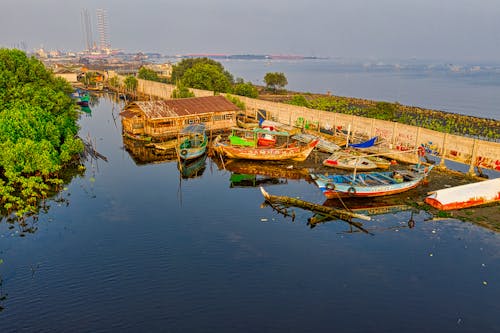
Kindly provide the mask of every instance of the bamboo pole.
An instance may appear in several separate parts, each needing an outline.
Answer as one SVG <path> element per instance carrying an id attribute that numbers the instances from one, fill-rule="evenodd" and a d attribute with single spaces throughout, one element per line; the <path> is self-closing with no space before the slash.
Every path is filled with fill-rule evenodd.
<path id="1" fill-rule="evenodd" d="M 331 216 L 342 219 L 349 218 L 358 218 L 363 220 L 370 221 L 372 218 L 366 215 L 356 213 L 346 210 L 333 208 L 320 205 L 308 202 L 300 199 L 283 196 L 278 196 L 269 194 L 263 187 L 259 187 L 266 201 L 277 203 L 281 203 L 291 205 L 298 207 L 307 209 L 317 213 L 325 214 Z"/>

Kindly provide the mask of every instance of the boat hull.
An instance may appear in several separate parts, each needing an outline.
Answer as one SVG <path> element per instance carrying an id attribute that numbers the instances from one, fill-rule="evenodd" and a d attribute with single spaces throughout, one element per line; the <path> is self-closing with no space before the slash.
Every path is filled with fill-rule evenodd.
<path id="1" fill-rule="evenodd" d="M 288 160 L 301 161 L 305 161 L 319 141 L 314 141 L 305 146 L 297 146 L 285 148 L 273 147 L 241 147 L 226 145 L 219 142 L 215 148 L 229 158 L 238 159 L 272 161 Z"/>
<path id="2" fill-rule="evenodd" d="M 311 174 L 311 177 L 327 199 L 332 199 L 340 197 L 372 197 L 392 195 L 404 192 L 414 188 L 418 186 L 425 181 L 427 175 L 433 167 L 423 169 L 419 169 L 417 172 L 411 173 L 404 171 L 399 171 L 395 173 L 391 172 L 370 172 L 357 174 L 353 182 L 353 177 L 348 175 L 331 175 L 327 176 L 322 174 Z M 406 179 L 402 178 L 397 180 L 393 174 L 406 174 Z"/>
<path id="3" fill-rule="evenodd" d="M 182 160 L 191 160 L 196 159 L 205 154 L 207 150 L 208 139 L 205 133 L 205 126 L 202 124 L 193 124 L 195 125 L 190 125 L 183 129 L 178 140 L 178 146 L 176 147 L 178 155 Z"/>
<path id="4" fill-rule="evenodd" d="M 440 210 L 453 210 L 467 208 L 491 203 L 500 202 L 500 178 L 495 178 L 497 179 L 488 180 L 475 183 L 457 186 L 435 191 L 425 198 L 425 202 L 434 207 Z"/>

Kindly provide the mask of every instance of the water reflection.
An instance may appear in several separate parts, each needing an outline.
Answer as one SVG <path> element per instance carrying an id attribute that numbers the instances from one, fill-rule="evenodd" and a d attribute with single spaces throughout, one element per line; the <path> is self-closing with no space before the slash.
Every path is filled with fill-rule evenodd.
<path id="1" fill-rule="evenodd" d="M 354 199 L 346 201 L 338 200 L 326 200 L 323 204 L 323 206 L 342 210 L 343 209 L 347 210 L 353 213 L 365 215 L 370 217 L 378 215 L 383 215 L 394 214 L 405 211 L 411 211 L 410 218 L 406 221 L 406 225 L 401 225 L 398 220 L 395 226 L 391 226 L 385 227 L 385 230 L 390 230 L 403 228 L 407 228 L 411 229 L 415 227 L 415 222 L 413 218 L 414 208 L 408 205 L 395 203 L 396 200 L 380 200 L 363 198 L 361 199 Z M 335 220 L 324 216 L 324 215 L 315 213 L 314 215 L 307 220 L 307 225 L 312 228 L 322 223 L 329 222 L 339 221 L 339 219 Z M 373 234 L 373 232 L 363 228 L 363 222 L 350 223 L 353 221 L 345 221 L 349 223 L 349 229 L 348 233 L 351 233 L 363 231 L 363 232 Z M 378 232 L 379 231 L 384 229 L 377 228 Z M 375 224 L 377 222 L 370 222 Z"/>
<path id="2" fill-rule="evenodd" d="M 175 149 L 161 150 L 155 149 L 149 146 L 147 143 L 129 138 L 123 135 L 123 144 L 125 149 L 129 154 L 133 160 L 137 165 L 142 165 L 156 163 L 163 163 L 175 161 L 177 160 L 177 155 Z"/>
<path id="3" fill-rule="evenodd" d="M 192 160 L 178 161 L 177 165 L 181 175 L 182 179 L 196 178 L 202 176 L 204 171 L 206 167 L 206 161 L 208 155 L 204 154 L 197 158 Z"/>
<path id="4" fill-rule="evenodd" d="M 260 161 L 251 161 L 231 159 L 229 160 L 223 165 L 221 161 L 214 157 L 213 161 L 215 162 L 219 169 L 225 169 L 234 173 L 241 174 L 265 176 L 278 179 L 301 180 L 299 179 L 310 181 L 309 173 L 308 169 L 296 166 L 292 164 L 285 164 L 278 162 L 273 162 L 267 161 L 263 163 Z"/>
<path id="5" fill-rule="evenodd" d="M 186 179 L 194 178 L 202 176 L 206 167 L 206 163 L 207 155 L 205 154 L 196 159 L 183 161 L 179 159 L 175 148 L 163 149 L 159 149 L 149 143 L 132 139 L 125 136 L 123 136 L 123 142 L 124 148 L 129 154 L 136 165 L 154 164 L 176 162 L 181 178 Z"/>
<path id="6" fill-rule="evenodd" d="M 280 185 L 288 183 L 287 179 L 277 178 L 266 176 L 251 174 L 232 173 L 230 177 L 230 188 L 237 187 L 257 187 L 263 185 Z"/>
<path id="7" fill-rule="evenodd" d="M 269 194 L 265 189 L 261 187 L 261 191 L 265 200 L 261 207 L 262 208 L 269 206 L 274 210 L 285 217 L 290 217 L 294 222 L 296 215 L 294 211 L 289 208 L 298 208 L 312 212 L 314 214 L 307 219 L 307 224 L 310 228 L 314 228 L 319 224 L 332 221 L 342 221 L 347 222 L 350 228 L 349 232 L 359 231 L 372 235 L 374 234 L 372 230 L 368 230 L 361 221 L 372 221 L 371 216 L 378 215 L 395 214 L 404 211 L 414 209 L 410 206 L 388 201 L 360 198 L 349 200 L 343 200 L 340 198 L 337 200 L 328 200 L 322 205 L 292 197 L 284 196 L 280 196 Z M 407 223 L 407 227 L 411 229 L 415 227 L 415 222 L 412 213 Z M 401 224 L 397 223 L 396 227 L 389 227 L 386 229 L 402 228 Z"/>

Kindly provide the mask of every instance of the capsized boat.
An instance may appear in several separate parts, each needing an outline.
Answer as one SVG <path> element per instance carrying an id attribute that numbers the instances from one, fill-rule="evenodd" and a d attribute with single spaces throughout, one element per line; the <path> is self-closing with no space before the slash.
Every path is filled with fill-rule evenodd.
<path id="1" fill-rule="evenodd" d="M 184 160 L 195 159 L 205 154 L 207 147 L 208 139 L 206 135 L 205 126 L 202 122 L 197 124 L 192 124 L 185 127 L 179 134 L 178 140 L 178 144 L 176 148 L 180 158 Z"/>
<path id="2" fill-rule="evenodd" d="M 430 192 L 428 197 L 425 198 L 425 202 L 434 207 L 440 210 L 450 210 L 466 208 L 495 202 L 500 202 L 500 178 L 487 180 L 469 184 L 452 187 Z"/>
<path id="3" fill-rule="evenodd" d="M 329 199 L 346 196 L 351 197 L 370 197 L 390 195 L 407 191 L 420 185 L 426 178 L 433 166 L 416 165 L 413 169 L 390 171 L 376 171 L 360 173 L 346 174 L 338 174 L 326 175 L 318 173 L 310 173 L 311 177 L 328 200 Z"/>

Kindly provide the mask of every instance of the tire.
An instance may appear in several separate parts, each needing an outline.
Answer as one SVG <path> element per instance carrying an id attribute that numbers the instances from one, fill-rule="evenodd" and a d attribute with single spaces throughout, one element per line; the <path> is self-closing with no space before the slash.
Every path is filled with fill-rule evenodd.
<path id="1" fill-rule="evenodd" d="M 349 187 L 348 191 L 347 192 L 349 196 L 355 196 L 356 194 L 356 189 L 353 187 Z"/>
<path id="2" fill-rule="evenodd" d="M 328 183 L 324 186 L 329 190 L 335 190 L 335 185 L 332 183 Z"/>
<path id="3" fill-rule="evenodd" d="M 185 149 L 182 149 L 184 150 L 180 150 L 182 151 L 180 152 L 182 156 L 186 156 L 188 153 L 189 152 Z"/>

